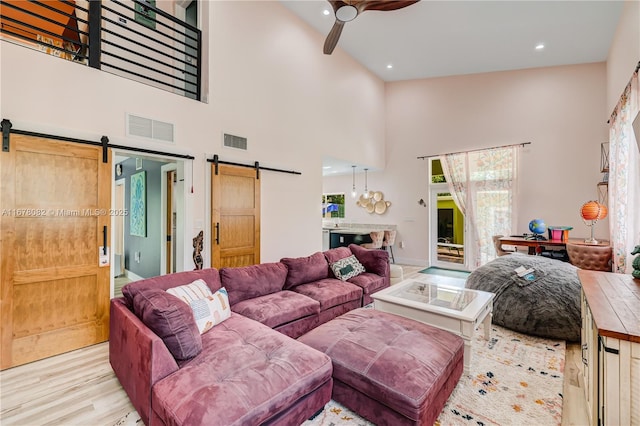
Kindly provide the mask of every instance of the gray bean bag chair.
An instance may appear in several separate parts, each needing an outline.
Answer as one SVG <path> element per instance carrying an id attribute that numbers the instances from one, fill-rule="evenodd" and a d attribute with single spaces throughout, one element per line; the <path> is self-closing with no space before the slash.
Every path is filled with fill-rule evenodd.
<path id="1" fill-rule="evenodd" d="M 520 254 L 510 254 L 491 261 L 472 272 L 469 276 L 466 284 L 467 288 L 495 293 L 493 316 L 493 323 L 522 333 L 540 337 L 564 340 L 575 342 L 580 341 L 581 319 L 580 292 L 580 284 L 577 274 L 578 268 L 568 263 L 543 257 Z M 520 266 L 534 269 L 533 275 L 528 279 L 519 277 L 514 270 Z"/>

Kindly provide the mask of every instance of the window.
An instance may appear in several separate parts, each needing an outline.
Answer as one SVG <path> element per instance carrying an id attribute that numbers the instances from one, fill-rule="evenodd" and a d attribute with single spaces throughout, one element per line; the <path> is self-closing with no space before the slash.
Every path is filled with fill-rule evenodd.
<path id="1" fill-rule="evenodd" d="M 345 218 L 345 193 L 335 193 L 333 194 L 322 194 L 322 214 L 323 218 L 327 219 L 334 218 Z"/>
<path id="2" fill-rule="evenodd" d="M 441 163 L 439 159 L 433 159 L 431 165 L 431 183 L 446 183 L 446 179 L 444 175 Z"/>

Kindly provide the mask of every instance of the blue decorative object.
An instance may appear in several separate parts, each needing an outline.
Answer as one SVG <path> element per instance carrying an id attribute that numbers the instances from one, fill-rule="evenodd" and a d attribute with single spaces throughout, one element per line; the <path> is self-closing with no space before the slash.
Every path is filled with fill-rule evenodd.
<path id="1" fill-rule="evenodd" d="M 529 224 L 529 229 L 532 233 L 540 235 L 544 234 L 547 230 L 547 227 L 545 223 L 542 219 L 533 219 Z"/>

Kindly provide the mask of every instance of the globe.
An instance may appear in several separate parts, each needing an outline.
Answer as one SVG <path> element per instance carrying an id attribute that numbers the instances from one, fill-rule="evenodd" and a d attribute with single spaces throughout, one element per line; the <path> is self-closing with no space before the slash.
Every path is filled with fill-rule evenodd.
<path id="1" fill-rule="evenodd" d="M 533 219 L 529 224 L 529 229 L 532 233 L 540 235 L 545 233 L 547 229 L 546 225 L 542 219 Z"/>

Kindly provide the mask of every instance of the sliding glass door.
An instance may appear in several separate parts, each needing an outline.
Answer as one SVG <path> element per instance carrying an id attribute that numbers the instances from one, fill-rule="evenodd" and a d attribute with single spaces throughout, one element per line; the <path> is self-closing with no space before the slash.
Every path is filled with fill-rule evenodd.
<path id="1" fill-rule="evenodd" d="M 429 185 L 430 191 L 429 213 L 430 223 L 430 265 L 450 269 L 467 270 L 465 263 L 465 217 L 455 203 L 449 191 L 439 160 L 433 159 L 430 164 L 430 181 Z"/>

